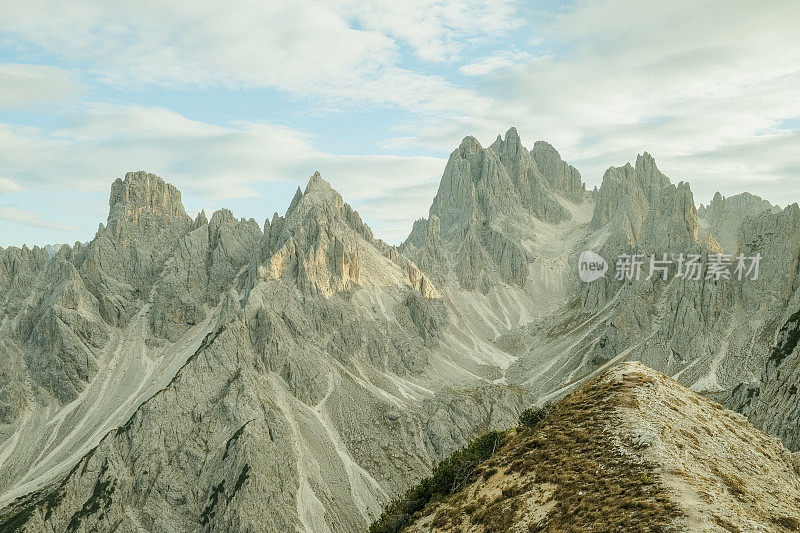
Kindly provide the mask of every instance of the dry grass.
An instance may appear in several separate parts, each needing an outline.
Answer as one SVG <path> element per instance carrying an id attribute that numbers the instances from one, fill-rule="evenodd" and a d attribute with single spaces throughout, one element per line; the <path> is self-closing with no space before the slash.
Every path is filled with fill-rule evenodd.
<path id="1" fill-rule="evenodd" d="M 757 431 L 742 416 L 730 412 L 640 364 L 625 362 L 560 401 L 548 416 L 508 432 L 503 448 L 479 466 L 469 484 L 456 493 L 431 503 L 415 517 L 409 530 L 469 533 L 503 532 L 516 533 L 534 532 L 661 531 L 751 531 L 800 532 L 800 456 L 791 456 L 776 439 Z"/>
<path id="2" fill-rule="evenodd" d="M 529 530 L 542 532 L 617 530 L 621 527 L 625 531 L 665 531 L 681 513 L 657 482 L 656 470 L 649 465 L 637 462 L 617 450 L 606 433 L 606 428 L 615 426 L 618 407 L 635 408 L 635 395 L 630 393 L 632 389 L 644 385 L 645 376 L 633 375 L 623 381 L 611 382 L 596 381 L 564 399 L 551 416 L 529 435 L 514 452 L 516 468 L 533 473 L 534 483 L 551 482 L 557 487 L 554 494 L 555 508 L 541 523 L 530 525 Z"/>
<path id="3" fill-rule="evenodd" d="M 510 436 L 503 449 L 481 466 L 475 482 L 447 500 L 433 503 L 421 514 L 434 517 L 427 525 L 434 531 L 525 532 L 669 531 L 681 512 L 659 483 L 656 469 L 619 451 L 608 434 L 608 428 L 616 427 L 619 407 L 633 407 L 631 390 L 642 385 L 646 376 L 631 375 L 623 381 L 613 382 L 597 380 L 561 401 L 547 417 L 531 429 L 521 426 L 516 433 Z"/>

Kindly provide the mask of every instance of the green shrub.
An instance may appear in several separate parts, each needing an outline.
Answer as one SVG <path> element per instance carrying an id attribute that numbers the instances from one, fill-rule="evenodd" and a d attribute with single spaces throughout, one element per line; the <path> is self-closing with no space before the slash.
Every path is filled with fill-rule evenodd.
<path id="1" fill-rule="evenodd" d="M 369 533 L 397 533 L 408 523 L 416 512 L 421 511 L 430 500 L 436 496 L 444 496 L 458 491 L 470 482 L 477 466 L 491 457 L 501 446 L 506 432 L 492 431 L 477 438 L 464 448 L 455 452 L 436 466 L 431 475 L 389 504 L 379 519 L 370 526 Z"/>
<path id="2" fill-rule="evenodd" d="M 533 406 L 523 411 L 519 417 L 519 425 L 524 427 L 531 428 L 535 427 L 535 426 L 549 415 L 553 408 L 552 404 L 546 404 L 542 406 Z"/>

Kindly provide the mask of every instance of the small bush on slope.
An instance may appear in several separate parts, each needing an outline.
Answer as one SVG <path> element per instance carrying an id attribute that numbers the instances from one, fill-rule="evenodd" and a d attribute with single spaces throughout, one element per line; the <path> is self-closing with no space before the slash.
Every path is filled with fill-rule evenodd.
<path id="1" fill-rule="evenodd" d="M 533 428 L 540 422 L 546 418 L 549 413 L 553 410 L 553 404 L 546 404 L 540 407 L 534 406 L 524 410 L 519 417 L 519 425 L 528 428 Z"/>

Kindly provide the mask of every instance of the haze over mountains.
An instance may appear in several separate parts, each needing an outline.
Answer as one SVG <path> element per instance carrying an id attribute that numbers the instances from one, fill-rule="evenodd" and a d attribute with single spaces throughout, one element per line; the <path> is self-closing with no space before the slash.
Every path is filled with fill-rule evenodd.
<path id="1" fill-rule="evenodd" d="M 715 197 L 709 206 L 696 209 L 689 183 L 672 184 L 646 152 L 632 165 L 608 168 L 597 192 L 586 191 L 579 173 L 541 140 L 528 151 L 513 128 L 486 148 L 469 136 L 451 155 L 427 218 L 419 220 L 399 248 L 377 239 L 360 217 L 317 172 L 284 212 L 261 224 L 222 210 L 192 220 L 184 211 L 179 191 L 155 175 L 135 171 L 112 183 L 108 221 L 88 244 L 62 247 L 53 257 L 39 247 L 0 249 L 0 392 L 0 524 L 22 530 L 211 531 L 364 531 L 387 502 L 422 477 L 438 461 L 483 431 L 512 427 L 523 407 L 560 397 L 620 361 L 637 360 L 749 416 L 754 425 L 779 437 L 792 452 L 800 448 L 797 389 L 800 294 L 800 210 L 796 203 L 782 210 L 755 196 Z M 621 253 L 762 254 L 758 280 L 600 280 L 583 284 L 577 276 L 577 256 L 585 249 L 611 259 Z"/>

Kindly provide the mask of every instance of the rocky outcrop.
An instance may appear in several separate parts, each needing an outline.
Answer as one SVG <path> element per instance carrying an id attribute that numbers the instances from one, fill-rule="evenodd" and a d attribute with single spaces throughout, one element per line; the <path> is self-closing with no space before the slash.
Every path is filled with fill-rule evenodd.
<path id="1" fill-rule="evenodd" d="M 179 210 L 145 200 L 143 209 L 112 207 L 111 222 L 87 248 L 60 255 L 45 268 L 64 268 L 65 289 L 40 288 L 42 295 L 61 294 L 55 308 L 78 309 L 107 335 L 96 339 L 84 329 L 83 346 L 69 346 L 68 352 L 94 365 L 80 377 L 85 386 L 62 433 L 57 421 L 23 448 L 14 449 L 4 468 L 4 480 L 21 479 L 23 487 L 40 487 L 1 512 L 0 523 L 31 531 L 52 528 L 78 531 L 109 527 L 160 530 L 360 530 L 376 516 L 382 504 L 430 466 L 484 426 L 508 425 L 520 408 L 522 392 L 497 386 L 497 401 L 472 388 L 493 388 L 480 377 L 497 371 L 444 344 L 450 334 L 450 310 L 426 275 L 398 250 L 374 238 L 369 227 L 317 173 L 282 216 L 275 215 L 262 229 L 252 220 L 237 220 L 226 209 L 190 222 Z M 175 240 L 157 243 L 171 249 L 160 266 L 152 262 L 153 281 L 128 283 L 123 275 L 112 279 L 129 285 L 127 320 L 105 321 L 84 270 L 90 267 L 112 278 L 95 260 L 108 242 L 135 257 L 157 257 L 141 249 L 152 237 L 149 222 L 161 217 L 166 229 L 173 223 Z M 28 459 L 26 454 L 55 456 L 88 428 L 87 441 L 103 436 L 102 427 L 129 412 L 64 478 L 53 477 L 63 464 Z M 44 354 L 32 354 L 29 367 L 55 368 Z M 36 474 L 47 467 L 56 483 L 43 488 Z M 170 188 L 150 184 L 143 190 L 168 191 L 155 196 L 174 199 Z M 448 376 L 430 370 L 446 366 L 460 370 Z M 58 450 L 52 446 L 64 432 L 68 438 Z M 18 409 L 11 396 L 3 410 Z M 109 419 L 94 420 L 105 411 Z M 447 392 L 456 383 L 460 392 Z"/>
<path id="2" fill-rule="evenodd" d="M 530 153 L 540 172 L 548 182 L 552 189 L 576 202 L 582 201 L 586 194 L 585 186 L 577 169 L 565 162 L 555 148 L 545 141 L 536 141 Z"/>
<path id="3" fill-rule="evenodd" d="M 188 232 L 193 223 L 182 206 L 179 191 L 155 175 L 144 172 L 129 172 L 124 179 L 117 179 L 112 186 L 107 226 L 101 225 L 95 238 L 76 259 L 89 288 L 99 300 L 101 313 L 105 321 L 113 325 L 125 325 L 137 311 L 142 301 L 147 299 L 153 284 L 158 278 L 164 265 L 180 238 Z"/>
<path id="4" fill-rule="evenodd" d="M 39 297 L 32 302 L 17 316 L 17 336 L 26 346 L 26 365 L 32 379 L 53 394 L 60 402 L 65 403 L 75 399 L 97 372 L 100 351 L 109 340 L 110 332 L 99 313 L 97 300 L 87 289 L 82 278 L 73 264 L 61 257 L 56 257 L 48 266 L 45 273 L 43 286 L 33 293 Z"/>
<path id="5" fill-rule="evenodd" d="M 568 196 L 572 196 L 571 184 L 559 183 L 558 170 L 554 159 L 548 159 L 552 154 L 541 157 L 541 164 L 533 158 L 533 152 L 528 152 L 523 146 L 515 128 L 511 128 L 506 134 L 504 140 L 499 137 L 490 147 L 500 159 L 514 185 L 523 207 L 537 218 L 548 222 L 557 223 L 570 218 L 568 211 L 558 201 L 554 193 L 564 191 Z M 549 173 L 549 177 L 545 176 L 542 168 Z M 560 160 L 556 151 L 555 156 Z"/>
<path id="6" fill-rule="evenodd" d="M 520 228 L 532 228 L 539 224 L 556 224 L 570 220 L 572 215 L 560 198 L 566 198 L 574 202 L 583 202 L 585 192 L 578 173 L 560 159 L 554 149 L 539 145 L 532 153 L 525 149 L 515 128 L 511 128 L 503 138 L 499 136 L 490 147 L 484 149 L 474 137 L 466 137 L 450 156 L 427 219 L 418 220 L 401 249 L 440 284 L 457 284 L 464 289 L 488 292 L 497 282 L 523 286 L 528 276 L 528 266 L 535 259 L 522 243 Z"/>
<path id="7" fill-rule="evenodd" d="M 33 383 L 63 404 L 74 400 L 96 373 L 113 328 L 125 326 L 146 304 L 176 244 L 189 230 L 192 222 L 185 213 L 177 189 L 156 176 L 142 172 L 135 172 L 115 181 L 112 186 L 107 226 L 101 226 L 95 239 L 87 245 L 64 246 L 50 259 L 44 250 L 36 249 L 29 260 L 14 259 L 14 274 L 9 280 L 9 295 L 3 311 L 10 314 L 4 337 L 16 346 L 12 350 L 23 354 L 24 366 Z M 166 299 L 162 292 L 163 309 L 177 303 Z M 160 318 L 157 304 L 153 315 Z M 162 325 L 162 320 L 154 319 L 154 325 Z"/>
<path id="8" fill-rule="evenodd" d="M 744 383 L 736 389 L 728 403 L 732 407 L 745 413 L 755 425 L 770 433 L 779 436 L 790 450 L 797 452 L 800 448 L 800 398 L 798 391 L 800 380 L 800 310 L 791 315 L 778 331 L 775 344 L 766 363 L 764 371 L 758 382 L 748 384 Z"/>
<path id="9" fill-rule="evenodd" d="M 412 261 L 406 261 L 406 269 L 411 287 L 420 292 L 421 295 L 426 298 L 439 298 L 439 293 L 438 292 L 431 282 L 416 266 Z"/>
<path id="10" fill-rule="evenodd" d="M 653 158 L 646 152 L 637 157 L 635 168 L 628 164 L 623 167 L 611 167 L 605 173 L 601 187 L 598 191 L 592 226 L 597 229 L 609 224 L 617 231 L 624 233 L 628 246 L 634 249 L 643 245 L 651 249 L 672 250 L 692 244 L 698 237 L 697 214 L 689 184 L 682 182 L 675 187 L 666 176 L 659 171 Z"/>
<path id="11" fill-rule="evenodd" d="M 200 323 L 207 317 L 209 310 L 215 307 L 226 292 L 233 286 L 241 289 L 246 278 L 245 273 L 259 256 L 259 244 L 262 237 L 261 229 L 255 220 L 235 219 L 230 211 L 223 209 L 214 213 L 210 222 L 205 219 L 205 214 L 201 213 L 193 224 L 191 231 L 179 240 L 171 256 L 165 263 L 162 274 L 153 291 L 150 319 L 152 330 L 163 339 L 174 340 L 188 328 Z"/>
<path id="12" fill-rule="evenodd" d="M 433 284 L 417 267 L 394 248 L 374 238 L 371 230 L 361 219 L 358 213 L 342 200 L 341 196 L 317 172 L 310 179 L 305 191 L 298 190 L 284 218 L 277 215 L 266 225 L 261 245 L 261 256 L 269 259 L 259 268 L 258 275 L 263 279 L 292 278 L 305 292 L 329 297 L 338 292 L 349 291 L 362 285 L 379 284 L 386 282 L 370 274 L 383 270 L 382 265 L 388 260 L 404 268 L 408 284 L 428 298 L 435 298 L 439 296 Z"/>
<path id="13" fill-rule="evenodd" d="M 257 254 L 261 231 L 254 221 L 234 221 L 229 212 L 221 212 L 209 223 L 200 217 L 195 225 L 184 212 L 177 189 L 150 173 L 130 173 L 113 183 L 108 222 L 90 243 L 62 247 L 51 259 L 40 249 L 3 250 L 0 283 L 6 284 L 6 299 L 0 309 L 0 341 L 9 357 L 0 368 L 0 387 L 8 394 L 0 404 L 0 439 L 10 438 L 4 461 L 0 461 L 0 491 L 6 491 L 16 483 L 31 482 L 74 465 L 76 455 L 96 444 L 106 431 L 124 421 L 136 406 L 165 384 L 163 375 L 172 373 L 194 341 L 185 337 L 192 328 L 201 330 L 217 315 L 231 286 L 241 287 L 251 264 L 250 257 Z"/>
<path id="14" fill-rule="evenodd" d="M 746 269 L 755 256 L 761 257 L 757 280 L 743 271 L 743 279 L 738 279 L 736 256 L 728 257 L 728 279 L 708 277 L 708 263 L 722 250 L 710 236 L 701 234 L 688 184 L 674 185 L 660 172 L 649 154 L 638 156 L 636 165 L 609 169 L 597 194 L 593 217 L 585 237 L 574 247 L 570 265 L 575 265 L 582 250 L 592 250 L 608 261 L 608 272 L 593 282 L 583 283 L 574 269 L 568 294 L 578 296 L 558 312 L 532 324 L 528 332 L 519 334 L 530 347 L 507 371 L 507 379 L 540 389 L 544 395 L 553 389 L 553 376 L 565 376 L 561 382 L 565 386 L 580 376 L 591 375 L 634 350 L 643 362 L 695 389 L 725 401 L 741 383 L 746 388 L 759 381 L 771 349 L 772 339 L 786 308 L 797 300 L 797 270 L 798 246 L 796 209 L 791 207 L 779 213 L 764 209 L 742 222 L 736 250 L 744 255 Z M 617 278 L 618 257 L 638 255 L 641 261 L 638 276 Z M 680 257 L 687 258 L 691 253 L 700 256 L 700 271 L 695 280 L 678 276 Z M 650 257 L 666 261 L 666 278 L 658 270 L 650 277 Z"/>
<path id="15" fill-rule="evenodd" d="M 744 229 L 742 223 L 764 212 L 778 213 L 781 209 L 767 201 L 749 193 L 743 193 L 728 197 L 724 197 L 717 191 L 708 206 L 700 205 L 698 209 L 698 217 L 700 222 L 726 253 L 734 254 L 738 252 L 738 240 L 740 232 Z"/>
<path id="16" fill-rule="evenodd" d="M 41 277 L 47 262 L 47 254 L 36 246 L 32 250 L 24 246 L 22 248 L 10 247 L 6 249 L 0 248 L 0 353 L 4 354 L 0 359 L 0 425 L 14 423 L 25 411 L 30 400 L 30 392 L 26 382 L 27 372 L 24 359 L 24 352 L 11 336 L 12 329 L 9 325 L 16 315 L 23 309 L 25 300 Z M 0 440 L 4 440 L 3 433 L 0 429 Z"/>
<path id="17" fill-rule="evenodd" d="M 28 294 L 46 266 L 48 259 L 46 252 L 38 247 L 31 249 L 24 245 L 22 248 L 10 247 L 6 249 L 0 248 L 0 292 L 3 304 L 0 308 L 0 319 L 12 316 L 19 311 L 22 302 Z"/>

